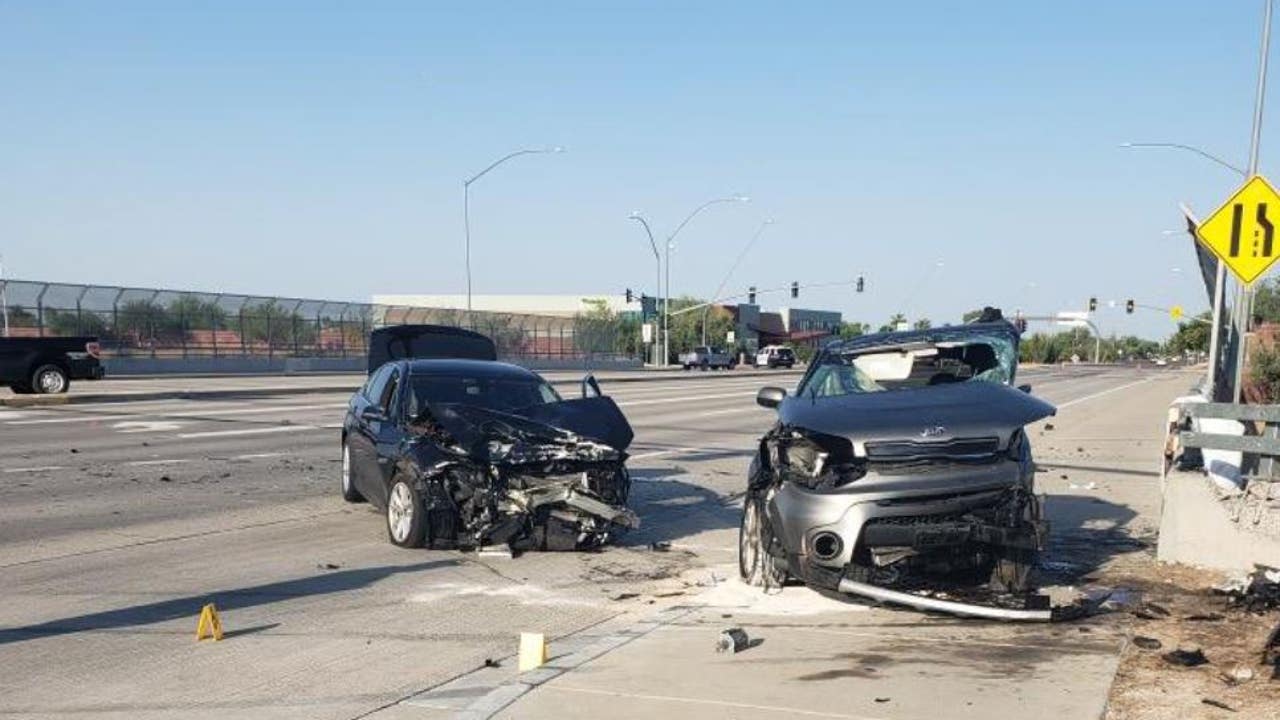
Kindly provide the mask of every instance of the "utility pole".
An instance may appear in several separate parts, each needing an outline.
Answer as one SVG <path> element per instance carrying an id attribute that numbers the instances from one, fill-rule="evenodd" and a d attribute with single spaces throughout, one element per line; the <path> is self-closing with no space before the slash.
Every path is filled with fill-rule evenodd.
<path id="1" fill-rule="evenodd" d="M 9 316 L 7 302 L 7 282 L 4 276 L 3 258 L 0 256 L 0 312 L 3 316 L 3 337 L 10 337 Z"/>
<path id="2" fill-rule="evenodd" d="M 1250 178 L 1258 174 L 1260 142 L 1262 128 L 1273 4 L 1273 0 L 1264 0 L 1264 12 L 1259 64 L 1251 138 L 1248 174 Z M 1236 333 L 1237 339 L 1236 358 L 1232 391 L 1232 403 L 1239 403 L 1242 393 L 1242 381 L 1245 358 L 1245 335 L 1249 329 L 1252 300 L 1252 291 L 1242 283 L 1237 291 L 1236 312 Z"/>

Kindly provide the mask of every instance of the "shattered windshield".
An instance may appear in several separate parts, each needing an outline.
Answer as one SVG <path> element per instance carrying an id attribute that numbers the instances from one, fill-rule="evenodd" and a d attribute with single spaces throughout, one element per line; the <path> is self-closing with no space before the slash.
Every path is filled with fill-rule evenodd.
<path id="1" fill-rule="evenodd" d="M 412 392 L 409 397 L 408 417 L 416 417 L 423 408 L 436 404 L 460 404 L 507 412 L 538 405 L 560 402 L 562 397 L 544 380 L 533 378 L 504 378 L 436 375 L 412 376 L 411 382 Z"/>
<path id="2" fill-rule="evenodd" d="M 848 394 L 913 389 L 960 382 L 976 381 L 1008 384 L 1011 380 L 1016 353 L 1013 343 L 1005 338 L 993 335 L 966 338 L 962 341 L 912 343 L 899 345 L 863 348 L 854 351 L 825 353 L 798 393 L 814 397 L 834 397 Z"/>

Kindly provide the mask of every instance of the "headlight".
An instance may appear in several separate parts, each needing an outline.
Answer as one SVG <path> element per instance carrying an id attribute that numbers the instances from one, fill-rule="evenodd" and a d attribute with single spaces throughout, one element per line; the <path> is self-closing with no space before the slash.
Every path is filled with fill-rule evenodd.
<path id="1" fill-rule="evenodd" d="M 814 489 L 837 487 L 861 478 L 865 473 L 864 463 L 853 457 L 851 443 L 842 438 L 792 430 L 778 431 L 766 440 L 767 455 L 771 467 L 781 480 L 793 482 L 803 487 Z"/>

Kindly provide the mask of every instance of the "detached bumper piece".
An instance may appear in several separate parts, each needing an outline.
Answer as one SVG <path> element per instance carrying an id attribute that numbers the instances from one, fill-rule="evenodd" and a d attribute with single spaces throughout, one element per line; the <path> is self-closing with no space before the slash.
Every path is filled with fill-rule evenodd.
<path id="1" fill-rule="evenodd" d="M 890 589 L 846 579 L 840 579 L 837 589 L 841 592 L 885 603 L 905 606 L 924 611 L 939 612 L 964 617 L 1023 622 L 1049 622 L 1055 620 L 1054 611 L 1047 607 L 1040 609 L 1012 609 L 940 599 Z"/>

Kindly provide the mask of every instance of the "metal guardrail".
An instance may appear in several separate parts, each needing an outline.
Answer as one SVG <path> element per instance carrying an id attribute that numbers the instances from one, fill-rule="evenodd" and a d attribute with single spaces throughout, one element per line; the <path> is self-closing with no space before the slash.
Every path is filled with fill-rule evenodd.
<path id="1" fill-rule="evenodd" d="M 638 358 L 643 354 L 639 328 L 620 318 L 572 317 L 371 304 L 329 300 L 166 289 L 87 285 L 20 280 L 0 280 L 0 296 L 4 301 L 3 325 L 11 337 L 98 335 L 104 356 L 161 358 L 220 357 L 341 357 L 366 355 L 368 332 L 377 327 L 396 324 L 436 324 L 471 329 L 495 339 L 501 357 L 517 359 Z"/>
<path id="2" fill-rule="evenodd" d="M 1253 465 L 1258 470 L 1254 478 L 1267 480 L 1275 477 L 1276 458 L 1280 458 L 1280 405 L 1251 405 L 1224 403 L 1189 403 L 1183 407 L 1183 415 L 1195 419 L 1224 419 L 1263 424 L 1262 434 L 1242 436 L 1194 431 L 1182 431 L 1179 435 L 1181 446 L 1191 448 L 1244 452 L 1243 472 L 1246 465 Z"/>

